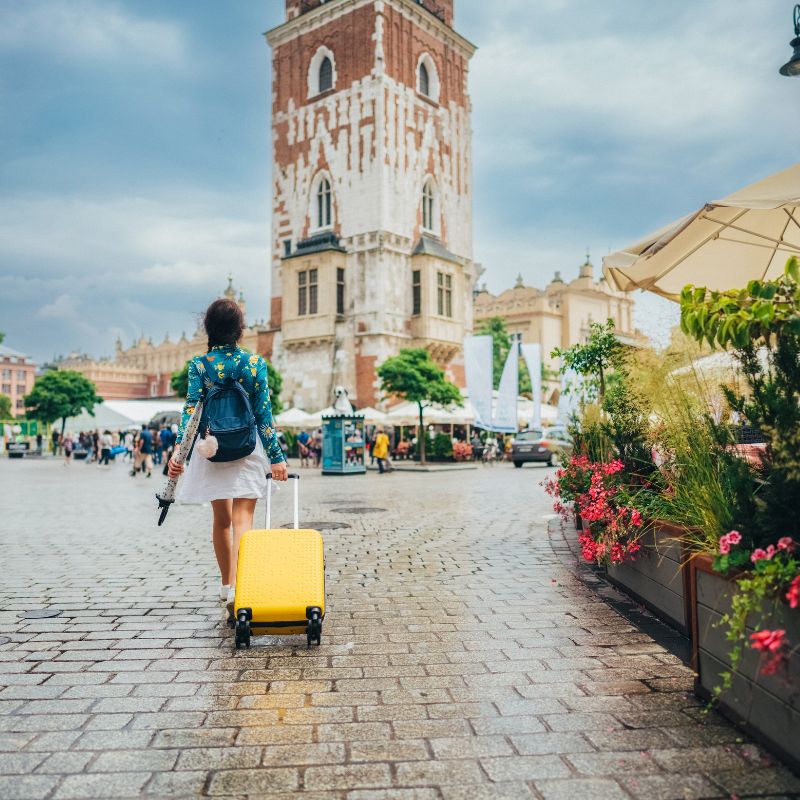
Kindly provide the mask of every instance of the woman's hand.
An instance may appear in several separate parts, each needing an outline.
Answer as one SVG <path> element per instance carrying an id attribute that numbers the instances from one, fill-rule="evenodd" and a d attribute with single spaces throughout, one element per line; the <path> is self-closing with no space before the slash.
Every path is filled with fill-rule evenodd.
<path id="1" fill-rule="evenodd" d="M 286 481 L 288 478 L 288 470 L 286 462 L 280 462 L 278 463 L 274 463 L 271 468 L 273 480 L 280 481 Z"/>
<path id="2" fill-rule="evenodd" d="M 167 466 L 168 474 L 169 478 L 175 479 L 181 475 L 184 471 L 184 465 L 176 463 L 171 457 Z"/>

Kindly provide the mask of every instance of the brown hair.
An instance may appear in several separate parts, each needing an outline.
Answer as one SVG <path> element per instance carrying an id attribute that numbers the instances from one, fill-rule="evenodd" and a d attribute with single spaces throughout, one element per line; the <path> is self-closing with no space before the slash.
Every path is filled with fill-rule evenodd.
<path id="1" fill-rule="evenodd" d="M 236 302 L 230 299 L 222 298 L 211 303 L 205 313 L 203 322 L 208 340 L 208 348 L 227 345 L 234 346 L 241 338 L 245 325 L 242 310 Z"/>

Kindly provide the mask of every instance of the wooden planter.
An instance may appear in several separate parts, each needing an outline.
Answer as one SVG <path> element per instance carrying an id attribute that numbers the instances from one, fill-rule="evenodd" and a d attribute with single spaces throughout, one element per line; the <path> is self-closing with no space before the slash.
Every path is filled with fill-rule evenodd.
<path id="1" fill-rule="evenodd" d="M 686 554 L 680 540 L 683 529 L 663 521 L 655 521 L 639 541 L 641 549 L 633 560 L 621 565 L 609 565 L 606 576 L 615 585 L 644 605 L 658 617 L 685 635 L 690 635 L 692 615 L 690 601 L 690 573 Z"/>
<path id="2" fill-rule="evenodd" d="M 783 602 L 774 609 L 769 605 L 765 618 L 748 620 L 748 638 L 754 629 L 751 624 L 760 623 L 760 628 L 785 630 L 791 647 L 798 648 L 789 657 L 788 674 L 769 676 L 760 675 L 761 655 L 746 644 L 739 666 L 733 676 L 732 688 L 722 695 L 717 706 L 721 712 L 776 753 L 796 769 L 800 769 L 800 647 L 800 613 L 789 609 Z M 709 556 L 699 556 L 692 560 L 690 574 L 693 605 L 692 634 L 693 666 L 696 672 L 695 690 L 700 697 L 709 698 L 714 687 L 721 682 L 718 674 L 730 668 L 728 653 L 733 645 L 725 638 L 726 628 L 718 624 L 723 614 L 729 611 L 735 588 L 735 578 L 722 576 L 712 571 Z"/>

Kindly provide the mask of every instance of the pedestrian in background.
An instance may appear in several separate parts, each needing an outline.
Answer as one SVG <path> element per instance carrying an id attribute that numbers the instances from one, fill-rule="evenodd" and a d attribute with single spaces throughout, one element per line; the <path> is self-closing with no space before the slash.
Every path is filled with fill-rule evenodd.
<path id="1" fill-rule="evenodd" d="M 67 434 L 65 438 L 62 439 L 61 444 L 63 448 L 64 458 L 64 462 L 65 466 L 70 466 L 73 449 L 73 440 L 70 434 Z"/>
<path id="2" fill-rule="evenodd" d="M 318 468 L 320 466 L 322 453 L 322 442 L 323 440 L 321 427 L 315 430 L 313 437 L 313 446 L 312 450 L 314 458 L 314 466 Z"/>
<path id="3" fill-rule="evenodd" d="M 161 463 L 161 460 L 168 461 L 171 454 L 171 449 L 173 438 L 171 431 L 166 425 L 162 425 L 161 429 L 158 433 L 158 438 L 160 446 L 161 455 L 158 463 Z"/>
<path id="4" fill-rule="evenodd" d="M 126 458 L 131 461 L 133 461 L 134 447 L 134 435 L 132 431 L 128 430 L 124 436 L 124 445 L 126 449 Z"/>
<path id="5" fill-rule="evenodd" d="M 388 457 L 389 445 L 389 438 L 382 428 L 380 428 L 375 438 L 372 450 L 374 456 L 378 463 L 379 474 L 383 474 L 386 470 L 386 461 Z"/>
<path id="6" fill-rule="evenodd" d="M 309 458 L 310 454 L 309 445 L 311 437 L 307 431 L 302 430 L 298 436 L 297 440 L 298 446 L 298 452 L 300 459 L 301 467 L 309 467 L 310 463 Z"/>
<path id="7" fill-rule="evenodd" d="M 139 470 L 145 473 L 148 478 L 152 477 L 153 461 L 152 455 L 153 451 L 153 439 L 152 434 L 145 424 L 142 424 L 138 439 Z"/>
<path id="8" fill-rule="evenodd" d="M 100 450 L 100 457 L 98 467 L 106 466 L 110 466 L 110 456 L 112 444 L 112 437 L 109 430 L 105 430 L 99 438 Z"/>
<path id="9" fill-rule="evenodd" d="M 161 446 L 161 437 L 159 434 L 162 432 L 154 429 L 149 432 L 153 440 L 153 463 L 157 465 L 161 463 L 161 456 L 163 449 Z"/>

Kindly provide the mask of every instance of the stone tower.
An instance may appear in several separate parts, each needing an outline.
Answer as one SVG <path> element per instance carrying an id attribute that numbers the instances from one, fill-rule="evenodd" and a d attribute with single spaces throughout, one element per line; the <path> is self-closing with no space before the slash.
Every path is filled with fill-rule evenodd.
<path id="1" fill-rule="evenodd" d="M 476 49 L 453 29 L 453 0 L 286 0 L 286 22 L 267 33 L 273 65 L 272 287 L 270 333 L 267 349 L 284 377 L 285 401 L 313 411 L 330 403 L 334 385 L 343 384 L 359 407 L 378 403 L 377 365 L 404 347 L 425 347 L 456 383 L 463 384 L 462 340 L 472 326 L 472 168 L 468 61 Z"/>

